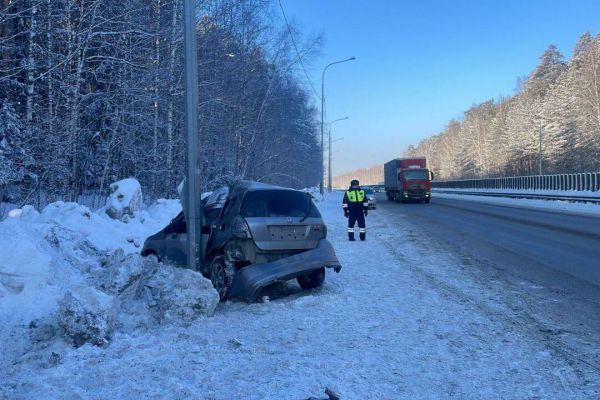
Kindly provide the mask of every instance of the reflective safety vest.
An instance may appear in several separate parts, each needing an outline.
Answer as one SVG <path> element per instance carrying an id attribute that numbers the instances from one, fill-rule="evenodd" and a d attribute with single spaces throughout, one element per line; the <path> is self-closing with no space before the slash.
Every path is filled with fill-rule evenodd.
<path id="1" fill-rule="evenodd" d="M 351 203 L 363 203 L 365 196 L 364 190 L 348 190 L 346 193 L 348 201 Z"/>

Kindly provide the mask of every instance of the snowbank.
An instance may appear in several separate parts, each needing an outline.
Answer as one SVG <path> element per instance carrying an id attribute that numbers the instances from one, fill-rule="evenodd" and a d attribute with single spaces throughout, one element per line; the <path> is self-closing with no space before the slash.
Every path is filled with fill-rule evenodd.
<path id="1" fill-rule="evenodd" d="M 559 200 L 527 199 L 499 197 L 459 194 L 441 193 L 433 192 L 431 201 L 435 201 L 435 198 L 440 198 L 455 199 L 463 201 L 467 201 L 523 208 L 537 209 L 550 211 L 565 212 L 579 214 L 589 214 L 596 215 L 600 214 L 600 205 L 589 203 L 578 203 Z M 582 192 L 578 192 L 580 196 Z"/>
<path id="2" fill-rule="evenodd" d="M 144 283 L 144 287 L 149 289 L 152 300 L 151 307 L 157 314 L 159 321 L 175 322 L 182 321 L 190 322 L 203 315 L 212 315 L 219 302 L 219 295 L 213 287 L 211 282 L 198 273 L 190 270 L 165 266 L 157 271 L 154 275 Z"/>
<path id="3" fill-rule="evenodd" d="M 0 222 L 0 319 L 0 343 L 12 343 L 0 352 L 0 370 L 13 363 L 19 356 L 56 340 L 69 345 L 81 346 L 86 343 L 97 345 L 108 344 L 114 333 L 124 332 L 135 334 L 138 329 L 147 328 L 155 324 L 186 322 L 205 315 L 212 315 L 218 302 L 218 294 L 200 274 L 161 264 L 154 258 L 142 258 L 138 253 L 145 238 L 162 228 L 182 210 L 179 201 L 161 199 L 146 209 L 131 213 L 128 222 L 111 219 L 103 209 L 93 212 L 88 208 L 79 204 L 59 201 L 48 205 L 40 212 L 29 206 L 11 211 L 10 216 Z M 46 360 L 44 366 L 55 362 Z"/>
<path id="4" fill-rule="evenodd" d="M 137 180 L 133 178 L 127 178 L 113 183 L 110 185 L 111 193 L 107 199 L 106 210 L 105 209 L 107 215 L 114 219 L 119 219 L 126 218 L 133 215 L 143 204 L 143 199 L 141 186 Z"/>
<path id="5" fill-rule="evenodd" d="M 572 196 L 599 197 L 600 199 L 600 191 L 592 191 L 560 190 L 553 190 L 531 189 L 488 189 L 470 188 L 466 189 L 460 188 L 433 188 L 432 191 L 435 192 L 438 190 L 444 191 L 445 190 L 449 190 L 457 192 L 473 192 L 488 193 L 511 194 L 520 194 L 559 196 Z"/>

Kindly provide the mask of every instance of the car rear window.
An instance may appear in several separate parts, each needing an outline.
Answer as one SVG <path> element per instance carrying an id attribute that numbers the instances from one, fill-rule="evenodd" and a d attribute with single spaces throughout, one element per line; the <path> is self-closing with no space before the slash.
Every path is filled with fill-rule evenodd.
<path id="1" fill-rule="evenodd" d="M 302 192 L 287 190 L 259 190 L 257 191 L 250 191 L 246 193 L 243 199 L 241 210 L 242 217 L 302 217 L 306 216 L 310 202 L 310 217 L 320 217 L 318 210 L 308 195 Z"/>

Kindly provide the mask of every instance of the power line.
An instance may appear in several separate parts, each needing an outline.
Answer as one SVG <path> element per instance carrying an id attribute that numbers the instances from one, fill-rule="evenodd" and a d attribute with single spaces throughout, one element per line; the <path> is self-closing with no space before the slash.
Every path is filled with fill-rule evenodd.
<path id="1" fill-rule="evenodd" d="M 282 13 L 286 26 L 294 48 L 298 59 L 302 67 L 305 76 L 316 97 L 320 100 L 320 97 L 313 84 L 308 74 L 304 64 L 296 43 L 289 23 L 286 16 L 281 0 L 277 0 Z"/>

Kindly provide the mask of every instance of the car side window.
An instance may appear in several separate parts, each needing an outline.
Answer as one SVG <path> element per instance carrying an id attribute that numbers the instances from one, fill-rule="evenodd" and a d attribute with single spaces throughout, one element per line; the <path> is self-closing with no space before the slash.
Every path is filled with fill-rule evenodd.
<path id="1" fill-rule="evenodd" d="M 183 212 L 182 212 L 175 218 L 174 218 L 167 228 L 166 231 L 168 233 L 173 233 L 180 234 L 185 233 L 187 232 L 187 228 L 185 218 Z"/>
<path id="2" fill-rule="evenodd" d="M 229 195 L 229 187 L 224 187 L 214 191 L 207 199 L 206 203 L 204 207 L 206 209 L 224 208 L 223 207 Z"/>

